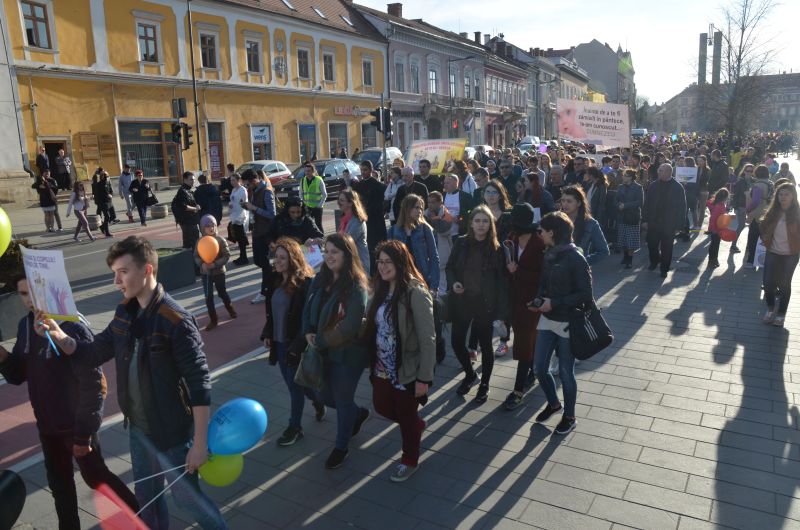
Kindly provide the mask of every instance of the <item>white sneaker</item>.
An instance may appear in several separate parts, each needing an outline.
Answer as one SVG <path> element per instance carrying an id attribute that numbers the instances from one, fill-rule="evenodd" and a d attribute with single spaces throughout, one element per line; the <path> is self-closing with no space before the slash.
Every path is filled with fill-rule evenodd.
<path id="1" fill-rule="evenodd" d="M 253 304 L 258 304 L 266 302 L 265 301 L 265 297 L 260 292 L 257 296 L 252 299 L 250 303 Z"/>
<path id="2" fill-rule="evenodd" d="M 416 472 L 418 466 L 408 466 L 404 464 L 399 464 L 395 470 L 390 477 L 390 481 L 398 483 L 406 481 L 412 475 Z"/>

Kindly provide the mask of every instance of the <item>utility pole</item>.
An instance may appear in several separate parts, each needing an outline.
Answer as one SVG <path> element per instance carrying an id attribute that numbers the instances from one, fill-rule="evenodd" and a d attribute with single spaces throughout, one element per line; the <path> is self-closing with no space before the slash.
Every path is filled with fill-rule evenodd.
<path id="1" fill-rule="evenodd" d="M 381 133 L 382 142 L 383 150 L 383 173 L 384 181 L 388 181 L 388 163 L 387 159 L 386 138 L 385 134 Z M 381 116 L 383 116 L 384 111 L 384 97 L 381 93 L 380 102 L 380 106 L 382 110 Z"/>
<path id="2" fill-rule="evenodd" d="M 190 0 L 186 0 L 188 12 L 189 38 L 190 42 L 190 58 L 193 96 L 195 120 L 195 129 L 200 135 L 199 104 L 197 94 L 195 63 L 194 52 L 192 14 Z M 198 137 L 197 148 L 199 171 L 203 173 L 203 167 L 200 137 Z"/>

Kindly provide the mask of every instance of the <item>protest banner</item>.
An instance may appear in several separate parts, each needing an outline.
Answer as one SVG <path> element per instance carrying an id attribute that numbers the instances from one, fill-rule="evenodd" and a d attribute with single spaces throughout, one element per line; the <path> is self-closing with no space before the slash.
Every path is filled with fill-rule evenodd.
<path id="1" fill-rule="evenodd" d="M 676 180 L 682 184 L 691 183 L 695 183 L 697 179 L 698 167 L 676 167 L 675 172 Z"/>
<path id="2" fill-rule="evenodd" d="M 66 272 L 63 252 L 55 250 L 34 250 L 20 246 L 22 253 L 23 263 L 33 305 L 38 310 L 42 311 L 46 317 L 56 320 L 78 322 L 79 316 Z"/>
<path id="3" fill-rule="evenodd" d="M 407 163 L 413 168 L 415 173 L 419 173 L 419 161 L 425 159 L 431 161 L 431 174 L 441 174 L 445 172 L 446 163 L 451 160 L 461 160 L 468 141 L 465 137 L 460 139 L 419 140 L 412 142 L 408 152 Z"/>
<path id="4" fill-rule="evenodd" d="M 559 137 L 564 140 L 581 142 L 597 146 L 597 150 L 609 149 L 616 147 L 630 147 L 629 108 L 624 104 L 601 103 L 558 98 L 557 103 L 557 113 Z"/>
<path id="5" fill-rule="evenodd" d="M 317 272 L 324 260 L 324 258 L 320 246 L 315 244 L 309 245 L 303 245 L 302 248 L 305 259 L 309 266 Z"/>

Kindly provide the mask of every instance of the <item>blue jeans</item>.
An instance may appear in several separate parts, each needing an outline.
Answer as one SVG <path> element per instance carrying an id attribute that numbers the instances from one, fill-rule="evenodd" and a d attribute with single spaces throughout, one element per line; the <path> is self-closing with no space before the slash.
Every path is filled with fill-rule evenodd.
<path id="1" fill-rule="evenodd" d="M 558 351 L 559 371 L 564 397 L 564 415 L 574 418 L 577 393 L 577 385 L 574 373 L 575 359 L 571 352 L 569 338 L 564 338 L 549 330 L 538 330 L 534 360 L 535 373 L 551 407 L 556 407 L 559 403 L 554 379 L 548 370 L 551 357 L 557 346 Z"/>
<path id="2" fill-rule="evenodd" d="M 343 451 L 347 450 L 355 422 L 361 409 L 354 401 L 355 392 L 360 378 L 365 369 L 355 368 L 327 359 L 325 363 L 325 383 L 321 393 L 322 400 L 325 405 L 337 410 L 337 433 L 334 447 Z"/>
<path id="3" fill-rule="evenodd" d="M 301 421 L 306 396 L 313 401 L 317 400 L 315 393 L 310 389 L 299 385 L 294 382 L 294 378 L 297 370 L 297 366 L 288 366 L 287 361 L 289 343 L 273 342 L 272 347 L 276 348 L 278 363 L 281 373 L 289 391 L 291 405 L 291 409 L 289 427 L 301 428 Z"/>
<path id="4" fill-rule="evenodd" d="M 130 424 L 130 449 L 134 481 L 146 477 L 166 469 L 170 469 L 185 463 L 190 443 L 186 443 L 163 451 L 158 450 L 147 434 Z M 199 486 L 197 473 L 185 475 L 170 488 L 175 502 L 188 512 L 203 529 L 228 529 L 219 510 L 212 500 L 203 493 Z M 185 470 L 178 469 L 159 476 L 135 484 L 135 495 L 142 508 Z M 151 530 L 167 530 L 169 526 L 169 514 L 165 495 L 161 495 L 156 501 L 151 504 L 139 515 Z"/>

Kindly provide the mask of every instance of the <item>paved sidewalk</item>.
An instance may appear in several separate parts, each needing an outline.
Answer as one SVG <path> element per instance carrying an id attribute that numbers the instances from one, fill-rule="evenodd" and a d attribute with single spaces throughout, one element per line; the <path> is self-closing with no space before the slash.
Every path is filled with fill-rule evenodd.
<path id="1" fill-rule="evenodd" d="M 341 469 L 327 472 L 322 466 L 335 437 L 335 412 L 318 424 L 308 406 L 304 418 L 305 438 L 291 448 L 277 448 L 275 441 L 288 421 L 288 396 L 278 370 L 268 365 L 263 355 L 244 360 L 214 374 L 214 405 L 242 395 L 262 401 L 271 421 L 263 443 L 246 455 L 244 475 L 227 488 L 204 488 L 218 501 L 231 528 L 370 528 L 395 529 L 464 528 L 650 528 L 659 529 L 748 528 L 800 528 L 800 434 L 798 424 L 800 397 L 800 339 L 792 333 L 800 321 L 800 301 L 792 303 L 784 330 L 760 325 L 760 272 L 741 268 L 741 255 L 727 255 L 728 244 L 722 244 L 723 267 L 705 272 L 706 240 L 701 234 L 692 244 L 677 243 L 675 256 L 682 256 L 667 281 L 641 267 L 644 257 L 639 252 L 635 271 L 622 271 L 614 254 L 594 269 L 595 292 L 617 337 L 613 347 L 577 367 L 579 382 L 577 430 L 565 437 L 551 436 L 556 419 L 539 426 L 532 419 L 545 402 L 537 384 L 521 408 L 509 413 L 501 404 L 513 385 L 515 363 L 507 356 L 496 361 L 489 402 L 479 407 L 454 395 L 459 370 L 451 352 L 438 371 L 431 401 L 422 411 L 427 422 L 420 470 L 405 484 L 391 484 L 387 478 L 399 456 L 400 438 L 396 427 L 374 414 L 351 444 L 351 454 Z M 22 471 L 30 492 L 18 528 L 56 528 L 56 519 L 41 463 Z M 119 424 L 102 432 L 103 450 L 112 469 L 131 481 L 127 438 Z M 98 524 L 93 496 L 76 474 L 85 527 Z M 356 394 L 359 404 L 370 404 L 370 387 L 364 376 Z M 171 503 L 176 528 L 188 527 L 184 514 Z M 254 316 L 248 324 L 255 334 L 263 320 Z"/>

